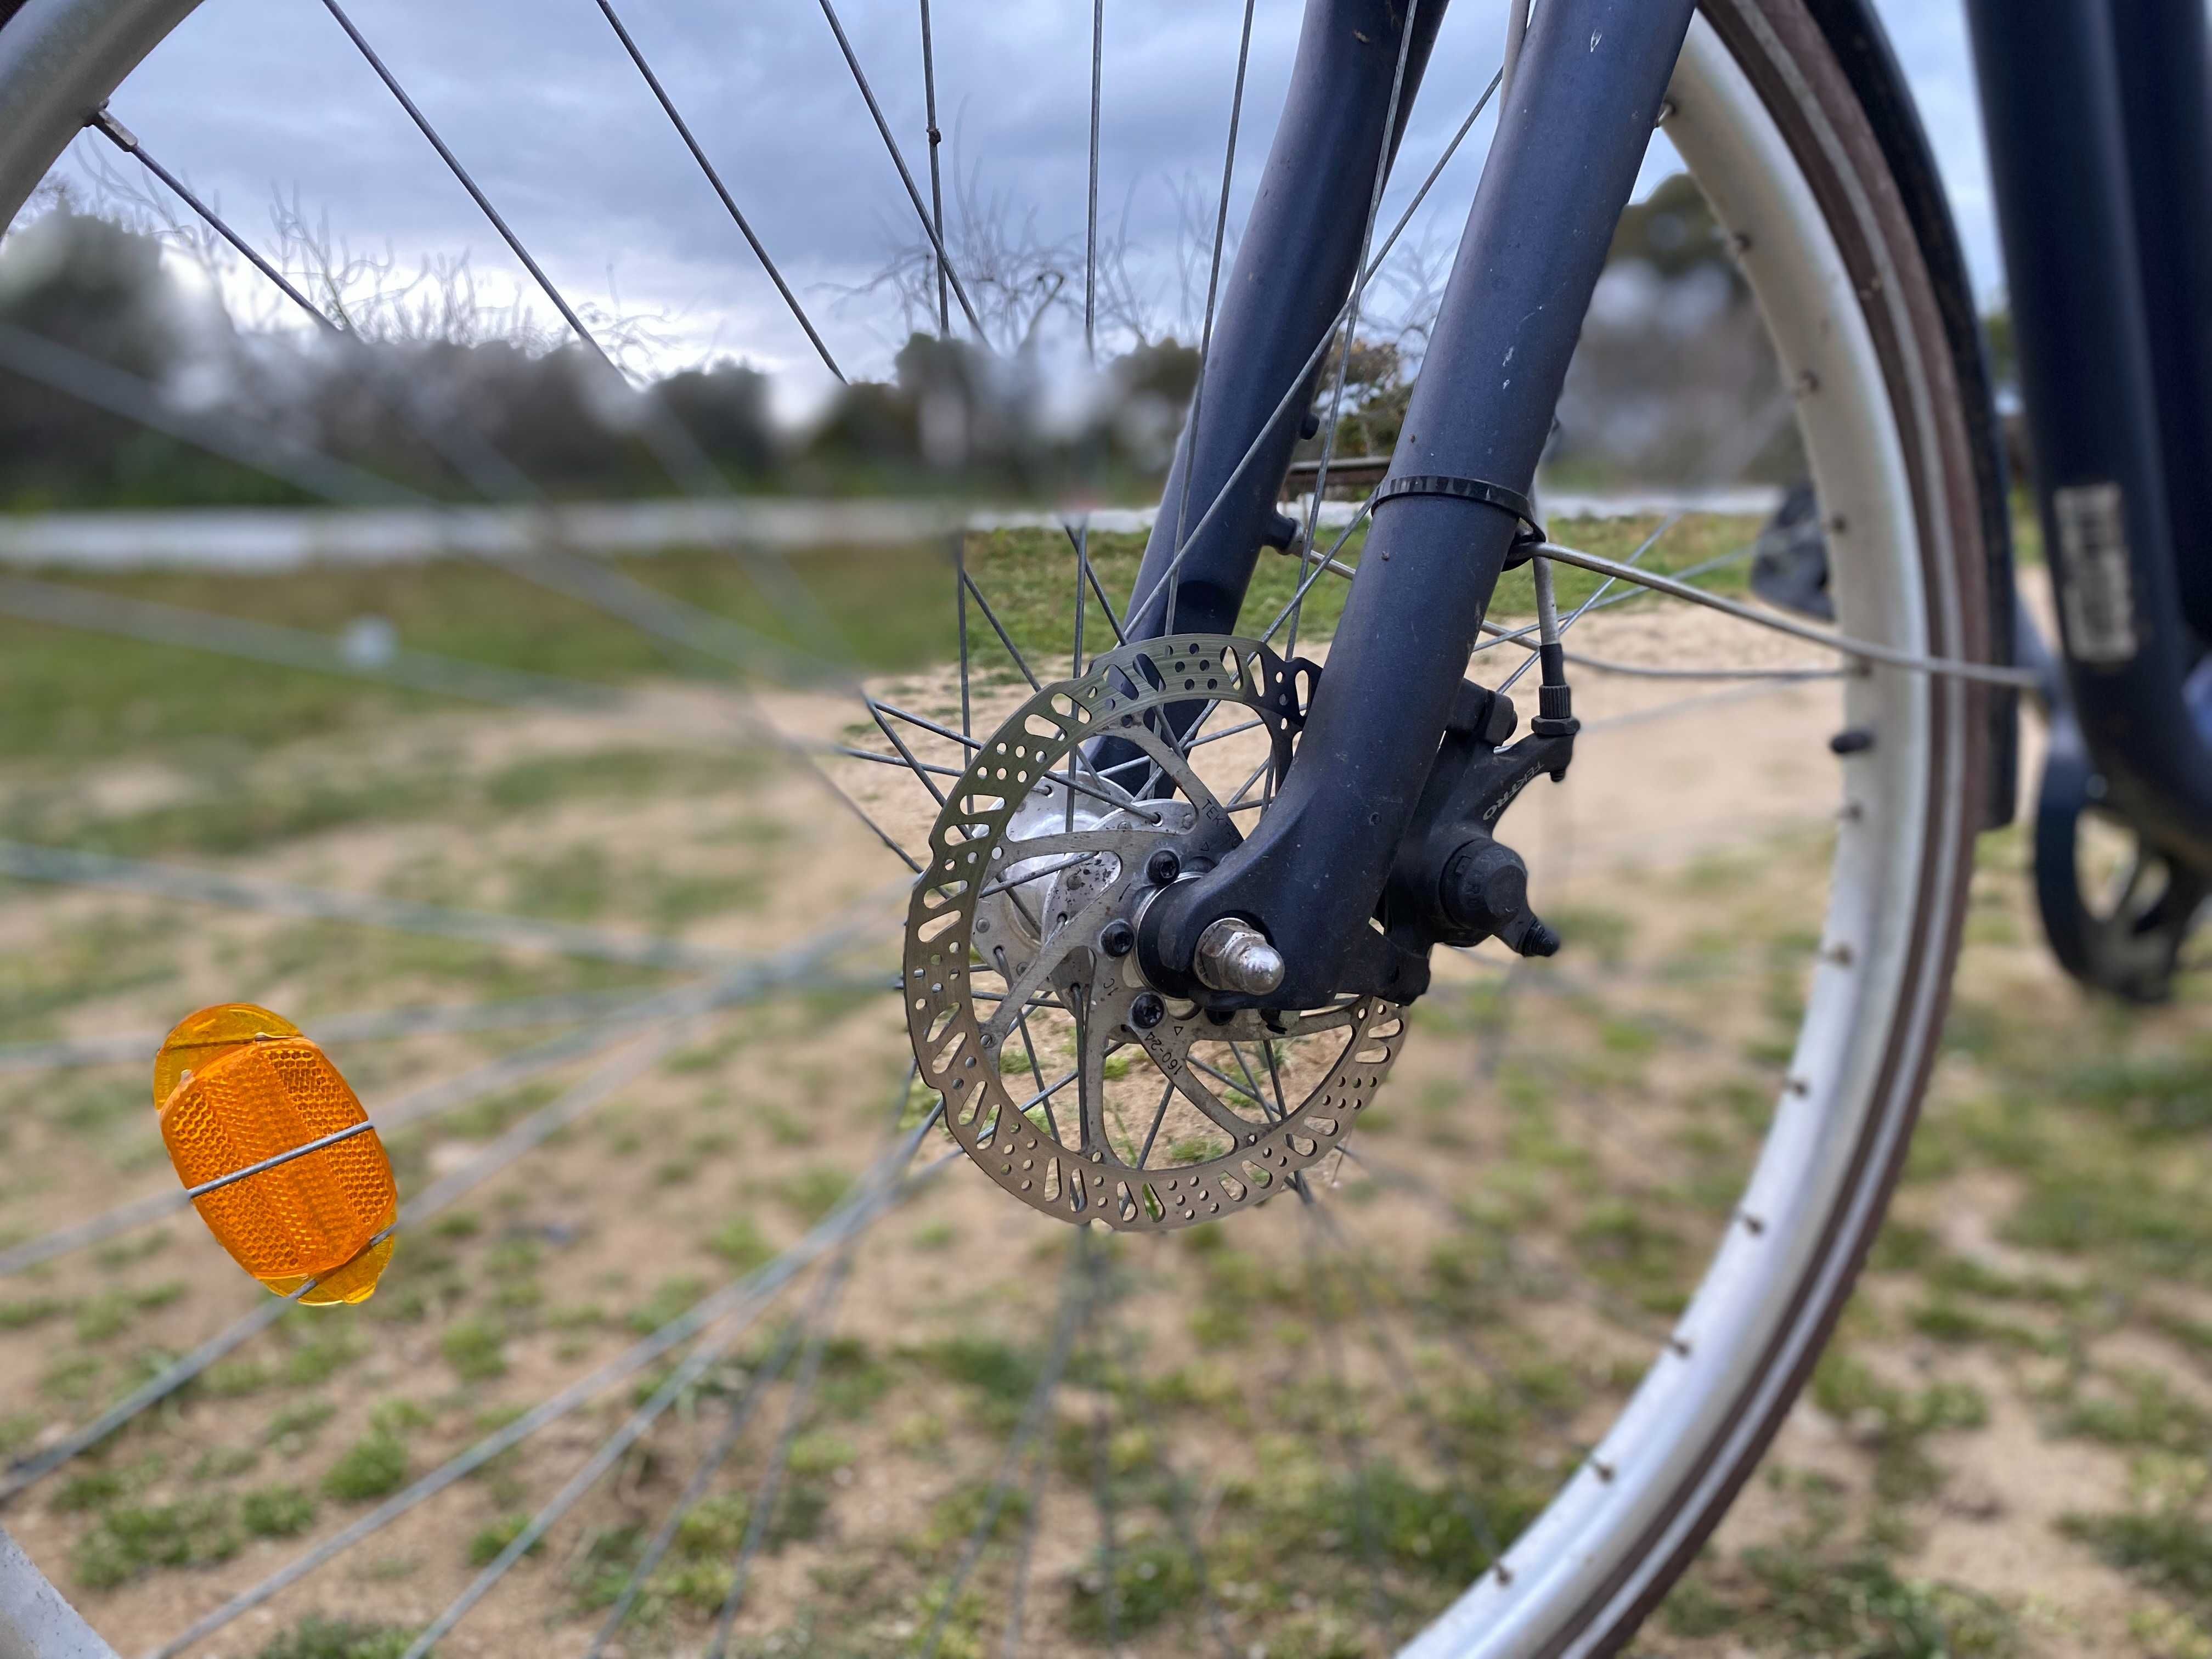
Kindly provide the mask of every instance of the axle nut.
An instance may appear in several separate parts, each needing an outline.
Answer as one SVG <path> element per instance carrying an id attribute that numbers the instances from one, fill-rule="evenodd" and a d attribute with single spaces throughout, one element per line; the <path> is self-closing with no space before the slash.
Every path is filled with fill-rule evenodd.
<path id="1" fill-rule="evenodd" d="M 1262 997 L 1279 988 L 1286 973 L 1283 958 L 1261 931 L 1238 918 L 1224 917 L 1209 925 L 1200 935 L 1194 955 L 1193 970 L 1200 982 L 1215 991 Z"/>

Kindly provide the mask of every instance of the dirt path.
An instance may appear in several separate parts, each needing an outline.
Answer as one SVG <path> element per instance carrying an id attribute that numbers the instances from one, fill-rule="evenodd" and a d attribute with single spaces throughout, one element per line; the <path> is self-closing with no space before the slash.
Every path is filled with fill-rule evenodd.
<path id="1" fill-rule="evenodd" d="M 1625 1398 L 1727 1215 L 1774 1095 L 1820 912 L 1824 852 L 1838 803 L 1836 681 L 1750 689 L 1590 673 L 1575 681 L 1585 732 L 1568 783 L 1533 788 L 1506 822 L 1569 948 L 1555 963 L 1513 970 L 1491 951 L 1447 962 L 1383 1099 L 1326 1180 L 1348 1248 L 1286 1202 L 1217 1229 L 1113 1246 L 1106 1297 L 1079 1303 L 1070 1372 L 1035 1439 L 1042 1498 L 1010 1500 L 941 1650 L 995 1653 L 1027 1548 L 1026 1651 L 1193 1652 L 1218 1618 L 1238 1650 L 1287 1658 L 1381 1652 L 1441 1605 L 1548 1492 Z M 1962 1653 L 2212 1652 L 2193 1568 L 2153 1548 L 2200 1525 L 2212 1400 L 2203 1137 L 2187 1135 L 2212 1023 L 2201 984 L 2172 1009 L 2126 1018 L 2082 1000 L 2051 967 L 2025 908 L 2017 831 L 1985 844 L 1954 1023 L 1897 1218 L 1820 1376 L 1691 1582 L 1647 1632 L 1653 1652 L 1908 1651 L 1931 1628 Z M 121 1437 L 11 1506 L 6 1525 L 125 1652 L 150 1645 L 795 1238 L 829 1209 L 900 1109 L 905 1037 L 888 1004 L 819 991 L 705 1019 L 611 1101 L 405 1239 L 383 1289 L 360 1311 L 291 1318 Z M 738 956 L 775 948 L 884 893 L 898 868 L 809 769 L 759 756 L 671 763 L 585 721 L 537 716 L 400 724 L 348 752 L 263 756 L 240 787 L 301 797 L 377 780 L 349 817 L 326 811 L 225 853 L 173 842 L 195 781 L 143 765 L 88 769 L 75 787 L 151 852 L 267 878 L 675 934 Z M 749 1580 L 739 1652 L 903 1654 L 935 1619 L 1054 1338 L 1073 1235 L 955 1167 L 869 1237 L 791 1438 L 787 1374 L 653 1583 L 624 1652 L 697 1652 L 750 1527 L 749 1494 L 781 1453 L 783 1489 Z M 658 976 L 530 953 L 19 885 L 0 910 L 25 1036 L 156 1030 L 198 1002 L 242 996 L 313 1018 L 340 1011 L 664 983 Z M 0 1287 L 0 1423 L 15 1453 L 52 1443 L 149 1370 L 257 1304 L 258 1294 L 186 1217 L 58 1260 Z M 396 1653 L 640 1397 L 628 1381 L 212 1640 L 204 1652 L 313 1659 Z M 763 1322 L 439 1651 L 578 1654 L 723 1417 L 775 1354 L 781 1314 Z M 0 1224 L 17 1241 L 169 1185 L 137 1066 L 2 1075 L 9 1151 Z M 1570 642 L 1595 658 L 1775 665 L 1809 656 L 1715 618 L 1632 606 L 1592 615 Z M 584 1073 L 577 1062 L 392 1138 L 404 1189 L 459 1168 Z M 345 1044 L 337 1054 L 373 1107 L 549 1033 L 523 1029 Z M 936 809 L 899 769 L 836 757 L 822 771 L 896 841 L 920 846 Z M 810 742 L 886 747 L 853 705 L 787 697 L 769 712 Z M 883 684 L 878 695 L 957 726 L 957 683 L 934 674 Z M 981 731 L 1028 695 L 1004 677 L 970 692 Z M 381 1629 L 356 1646 L 311 1633 L 315 1617 Z M 907 732 L 924 761 L 957 765 L 960 744 Z M 888 948 L 854 954 L 852 973 L 888 975 Z M 1102 1554 L 1102 1492 L 1118 1545 Z"/>

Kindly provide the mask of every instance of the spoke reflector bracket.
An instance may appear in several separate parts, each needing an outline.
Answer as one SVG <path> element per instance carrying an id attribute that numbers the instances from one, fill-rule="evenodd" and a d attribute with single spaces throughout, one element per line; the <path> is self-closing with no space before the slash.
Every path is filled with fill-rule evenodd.
<path id="1" fill-rule="evenodd" d="M 210 1231 L 245 1271 L 280 1296 L 316 1281 L 299 1299 L 307 1306 L 357 1303 L 371 1295 L 392 1253 L 398 1195 L 388 1157 L 353 1090 L 321 1048 L 283 1017 L 250 1004 L 226 1004 L 199 1010 L 173 1028 L 155 1060 L 154 1080 L 161 1130 L 173 1166 Z"/>

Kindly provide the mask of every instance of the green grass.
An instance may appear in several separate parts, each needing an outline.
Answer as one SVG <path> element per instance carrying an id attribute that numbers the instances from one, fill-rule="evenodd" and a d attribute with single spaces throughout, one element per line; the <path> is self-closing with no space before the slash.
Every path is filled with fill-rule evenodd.
<path id="1" fill-rule="evenodd" d="M 240 766 L 267 747 L 377 729 L 408 714 L 456 706 L 446 698 L 349 678 L 206 655 L 191 650 L 0 620 L 0 759 L 70 763 L 125 755 L 174 756 L 195 772 Z M 404 647 L 496 666 L 617 684 L 652 677 L 718 672 L 583 604 L 468 561 L 404 566 L 322 568 L 270 576 L 171 573 L 71 578 L 71 584 L 98 592 L 337 635 L 355 618 L 374 615 L 392 623 Z M 121 850 L 236 851 L 316 830 L 450 808 L 434 776 L 368 781 L 337 766 L 264 801 L 205 800 L 149 810 L 84 834 Z M 798 556 L 793 568 L 863 665 L 897 671 L 947 660 L 955 653 L 950 573 L 940 547 L 874 551 L 830 550 Z M 1019 650 L 1035 662 L 1064 661 L 1073 644 L 1073 556 L 1057 533 L 1009 530 L 971 537 L 968 566 Z M 610 562 L 628 576 L 772 637 L 797 637 L 735 559 L 702 550 Z M 537 810 L 581 793 L 618 796 L 648 781 L 664 793 L 672 761 L 640 757 L 607 763 L 526 762 L 484 786 L 482 804 L 505 811 Z M 1680 523 L 1644 562 L 1668 571 L 1745 544 L 1753 525 L 1701 516 Z M 1275 617 L 1298 583 L 1297 562 L 1271 555 L 1260 558 L 1240 625 L 1256 631 Z M 1626 557 L 1652 526 L 1644 520 L 1559 521 L 1554 535 L 1595 553 Z M 1093 536 L 1092 559 L 1117 609 L 1129 596 L 1142 544 L 1137 536 Z M 1308 593 L 1302 636 L 1326 637 L 1340 611 L 1346 583 L 1324 576 Z M 1525 571 L 1504 577 L 1492 608 L 1502 617 L 1534 611 Z M 970 614 L 986 675 L 1015 672 L 981 615 Z M 1573 604 L 1598 580 L 1565 568 L 1558 573 L 1561 603 Z M 19 802 L 8 832 L 58 821 Z M 1705 579 L 1719 592 L 1741 587 L 1740 564 Z M 1111 635 L 1091 605 L 1089 643 Z M 1345 554 L 1356 558 L 1364 537 L 1355 534 Z"/>
<path id="2" fill-rule="evenodd" d="M 1701 1568 L 1676 1589 L 1665 1606 L 1662 1625 L 1679 1637 L 1732 1638 L 1732 1650 L 1854 1656 L 1854 1659 L 2004 1659 L 2024 1645 L 2016 1622 L 2000 1603 L 1957 1585 L 1910 1578 L 1877 1555 L 1834 1556 L 1794 1545 L 1747 1548 L 1735 1571 L 1724 1574 Z"/>
<path id="3" fill-rule="evenodd" d="M 1041 1362 L 1034 1356 L 1000 1340 L 957 1334 L 907 1351 L 907 1356 L 927 1364 L 949 1380 L 974 1389 L 988 1400 L 1003 1407 L 1017 1407 L 1027 1400 L 1038 1379 Z"/>
<path id="4" fill-rule="evenodd" d="M 499 1322 L 482 1315 L 464 1318 L 448 1325 L 440 1338 L 441 1352 L 454 1371 L 464 1382 L 487 1382 L 504 1375 L 507 1367 L 504 1349 L 505 1331 Z"/>
<path id="5" fill-rule="evenodd" d="M 2200 1619 L 2212 1622 L 2212 1519 L 2179 1510 L 2162 1512 L 2068 1515 L 2058 1523 L 2067 1535 L 2091 1547 L 2102 1559 L 2190 1608 Z"/>
<path id="6" fill-rule="evenodd" d="M 154 1569 L 205 1565 L 228 1559 L 237 1553 L 242 1542 L 227 1498 L 214 1496 L 156 1506 L 110 1508 L 79 1538 L 71 1553 L 71 1571 L 80 1583 L 94 1589 L 114 1589 Z"/>
<path id="7" fill-rule="evenodd" d="M 488 1565 L 508 1547 L 527 1528 L 530 1516 L 517 1513 L 506 1516 L 479 1530 L 471 1539 L 467 1551 L 469 1565 L 477 1567 Z M 538 1553 L 544 1548 L 544 1540 L 541 1536 L 532 1542 L 527 1553 Z"/>
<path id="8" fill-rule="evenodd" d="M 328 1496 L 342 1501 L 362 1502 L 390 1495 L 406 1482 L 410 1462 L 404 1443 L 389 1433 L 375 1432 L 356 1442 L 342 1454 L 323 1477 L 322 1489 Z"/>
<path id="9" fill-rule="evenodd" d="M 248 1534 L 257 1537 L 276 1538 L 295 1536 L 312 1525 L 317 1508 L 312 1497 L 298 1486 L 279 1485 L 242 1494 L 240 1502 L 240 1522 Z"/>
<path id="10" fill-rule="evenodd" d="M 1126 1635 L 1139 1634 L 1158 1625 L 1170 1614 L 1194 1604 L 1200 1592 L 1200 1582 L 1188 1551 L 1171 1538 L 1142 1535 L 1122 1542 L 1109 1567 L 1103 1551 L 1075 1580 L 1071 1623 L 1075 1632 L 1088 1643 L 1103 1643 L 1114 1629 Z"/>
<path id="11" fill-rule="evenodd" d="M 455 706 L 449 699 L 335 676 L 226 659 L 216 672 L 203 653 L 3 620 L 0 629 L 0 759 L 83 759 L 187 749 L 236 757 L 271 744 L 373 728 L 406 714 Z M 161 574 L 76 579 L 74 585 L 100 592 L 336 635 L 363 615 L 388 619 L 404 647 L 506 668 L 614 683 L 674 672 L 714 673 L 588 605 L 466 560 L 416 565 L 317 568 L 276 575 Z M 802 580 L 862 663 L 884 668 L 913 665 L 942 657 L 952 630 L 948 563 L 941 547 L 876 551 L 822 551 L 793 561 Z M 735 559 L 715 550 L 611 562 L 635 579 L 770 635 L 793 635 Z"/>
<path id="12" fill-rule="evenodd" d="M 348 1620 L 331 1620 L 311 1614 L 290 1630 L 280 1635 L 258 1650 L 255 1659 L 399 1659 L 411 1644 L 413 1633 L 398 1626 Z"/>
<path id="13" fill-rule="evenodd" d="M 749 1273 L 771 1259 L 775 1251 L 751 1217 L 740 1212 L 726 1220 L 706 1242 L 706 1248 L 727 1263 L 736 1273 Z"/>

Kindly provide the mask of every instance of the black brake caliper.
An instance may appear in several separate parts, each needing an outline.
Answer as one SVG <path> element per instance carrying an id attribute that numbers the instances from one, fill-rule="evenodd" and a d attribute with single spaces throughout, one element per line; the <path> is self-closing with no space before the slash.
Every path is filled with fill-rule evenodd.
<path id="1" fill-rule="evenodd" d="M 1466 946 L 1495 937 L 1522 956 L 1548 956 L 1559 950 L 1559 937 L 1528 908 L 1527 869 L 1519 854 L 1496 839 L 1497 821 L 1523 789 L 1540 775 L 1564 778 L 1578 726 L 1562 696 L 1546 688 L 1545 709 L 1520 742 L 1510 742 L 1518 720 L 1512 701 L 1502 694 L 1469 682 L 1462 684 L 1433 768 L 1389 878 L 1377 914 L 1393 945 L 1421 954 L 1436 943 Z"/>

